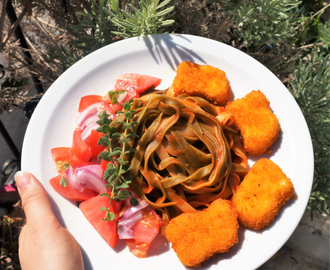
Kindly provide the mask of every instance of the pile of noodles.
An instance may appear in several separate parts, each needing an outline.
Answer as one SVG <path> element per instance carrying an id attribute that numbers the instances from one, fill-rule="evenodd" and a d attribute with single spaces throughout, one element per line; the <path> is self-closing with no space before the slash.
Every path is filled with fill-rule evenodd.
<path id="1" fill-rule="evenodd" d="M 236 128 L 233 124 L 234 120 L 230 113 L 214 106 L 202 98 L 183 96 L 174 97 L 166 95 L 166 92 L 160 91 L 135 100 L 132 109 L 137 110 L 132 119 L 138 122 L 132 131 L 140 137 L 129 146 L 136 148 L 136 152 L 128 157 L 131 166 L 130 173 L 133 180 L 129 187 L 153 207 L 161 212 L 165 224 L 172 218 L 184 212 L 196 212 L 199 207 L 207 206 L 213 201 L 219 198 L 226 199 L 230 197 L 246 172 L 247 166 L 247 159 Z"/>

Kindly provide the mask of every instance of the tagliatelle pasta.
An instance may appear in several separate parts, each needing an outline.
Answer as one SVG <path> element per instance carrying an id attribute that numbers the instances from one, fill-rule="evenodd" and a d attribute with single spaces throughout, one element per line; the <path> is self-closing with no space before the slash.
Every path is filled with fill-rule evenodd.
<path id="1" fill-rule="evenodd" d="M 137 111 L 132 120 L 139 122 L 135 126 L 133 132 L 140 136 L 132 146 L 138 150 L 129 157 L 131 166 L 130 173 L 134 182 L 129 186 L 152 206 L 163 213 L 162 217 L 165 222 L 182 213 L 193 212 L 200 206 L 207 206 L 213 201 L 219 198 L 226 199 L 231 195 L 247 171 L 247 159 L 238 134 L 230 114 L 224 110 L 219 115 L 219 110 L 207 101 L 199 97 L 190 97 L 183 95 L 176 97 L 169 96 L 164 92 L 158 92 L 134 100 L 133 109 Z"/>

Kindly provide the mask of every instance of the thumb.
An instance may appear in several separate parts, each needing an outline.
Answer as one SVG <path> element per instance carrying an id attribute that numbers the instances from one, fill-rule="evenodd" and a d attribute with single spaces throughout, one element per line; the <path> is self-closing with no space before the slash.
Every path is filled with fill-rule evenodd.
<path id="1" fill-rule="evenodd" d="M 47 220 L 50 218 L 58 222 L 55 218 L 47 193 L 43 186 L 35 176 L 29 173 L 20 171 L 15 174 L 14 178 L 17 185 L 18 191 L 22 201 L 22 206 L 24 210 L 26 217 L 27 223 L 33 225 L 39 226 L 41 220 Z"/>

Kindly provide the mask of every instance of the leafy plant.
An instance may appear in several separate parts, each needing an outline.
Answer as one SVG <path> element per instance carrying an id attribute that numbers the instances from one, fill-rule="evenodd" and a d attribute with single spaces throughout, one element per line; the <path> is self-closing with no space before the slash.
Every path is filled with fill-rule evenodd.
<path id="1" fill-rule="evenodd" d="M 320 23 L 317 25 L 318 29 L 318 40 L 324 43 L 324 47 L 325 46 L 329 48 L 330 48 L 330 21 L 328 21 L 324 23 L 325 24 Z"/>
<path id="2" fill-rule="evenodd" d="M 304 115 L 308 125 L 313 143 L 315 164 L 314 173 L 314 181 L 308 207 L 311 211 L 312 220 L 314 215 L 325 213 L 329 215 L 330 199 L 330 132 L 330 66 L 330 55 L 325 55 L 317 49 L 313 49 L 311 55 L 311 59 L 306 58 L 300 61 L 298 68 L 294 73 L 294 78 L 291 83 L 290 89 L 301 109 Z"/>
<path id="3" fill-rule="evenodd" d="M 246 46 L 252 46 L 256 47 L 262 44 L 266 44 L 270 46 L 274 46 L 281 42 L 289 42 L 293 40 L 294 35 L 293 30 L 299 22 L 298 14 L 291 11 L 300 4 L 300 1 L 280 0 L 250 0 L 248 1 L 237 0 L 233 1 L 219 1 L 225 4 L 224 13 L 230 15 L 230 20 L 235 23 L 235 30 Z"/>
<path id="4" fill-rule="evenodd" d="M 123 31 L 112 31 L 117 35 L 125 37 L 144 36 L 151 34 L 156 34 L 163 33 L 163 28 L 169 26 L 174 23 L 174 20 L 167 19 L 171 14 L 175 6 L 166 7 L 172 0 L 166 0 L 160 3 L 159 4 L 159 0 L 143 0 L 139 1 L 139 9 L 134 6 L 133 4 L 129 4 L 127 9 L 120 9 L 119 4 L 119 0 L 109 0 L 112 11 L 108 10 L 107 11 L 110 16 L 112 22 L 119 27 Z"/>
<path id="5" fill-rule="evenodd" d="M 96 50 L 104 46 L 112 43 L 116 41 L 115 36 L 112 32 L 116 27 L 113 24 L 108 18 L 107 11 L 111 8 L 107 0 L 101 0 L 97 2 L 95 0 L 91 0 L 91 4 L 89 12 L 87 11 L 79 11 L 75 13 L 78 15 L 79 25 L 70 26 L 71 29 L 79 33 L 80 37 L 67 43 L 68 46 L 52 46 L 49 59 L 55 59 L 60 60 L 62 69 L 65 70 L 83 57 Z"/>
<path id="6" fill-rule="evenodd" d="M 117 41 L 123 38 L 127 38 L 137 36 L 144 36 L 150 34 L 162 33 L 164 28 L 172 24 L 175 20 L 165 20 L 173 10 L 174 6 L 166 7 L 172 0 L 166 0 L 160 3 L 159 0 L 143 0 L 139 2 L 139 8 L 135 7 L 132 0 L 130 4 L 122 4 L 122 8 L 119 7 L 119 0 L 101 0 L 99 1 L 91 0 L 91 5 L 89 10 L 81 11 L 76 12 L 77 18 L 79 24 L 70 26 L 71 29 L 77 32 L 80 37 L 70 41 L 64 46 L 62 45 L 52 46 L 50 52 L 49 59 L 58 61 L 60 66 L 63 71 L 71 66 L 83 57 L 100 48 Z"/>

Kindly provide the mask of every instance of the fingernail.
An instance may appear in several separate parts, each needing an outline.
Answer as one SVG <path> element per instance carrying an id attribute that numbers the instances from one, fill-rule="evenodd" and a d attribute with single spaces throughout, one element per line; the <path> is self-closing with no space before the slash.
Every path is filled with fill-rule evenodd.
<path id="1" fill-rule="evenodd" d="M 26 186 L 31 182 L 31 178 L 29 174 L 25 172 L 19 171 L 15 173 L 14 178 L 17 185 L 19 189 L 23 189 Z"/>

